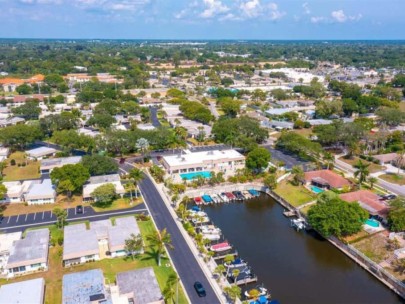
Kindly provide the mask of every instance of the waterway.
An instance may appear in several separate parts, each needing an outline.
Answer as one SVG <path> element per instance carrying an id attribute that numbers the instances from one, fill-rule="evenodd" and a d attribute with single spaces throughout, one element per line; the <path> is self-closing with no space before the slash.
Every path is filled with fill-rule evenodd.
<path id="1" fill-rule="evenodd" d="M 282 214 L 283 208 L 271 198 L 264 195 L 258 198 L 250 200 L 244 203 L 220 204 L 203 208 L 210 218 L 222 231 L 225 237 L 238 251 L 240 256 L 248 262 L 261 283 L 271 291 L 273 297 L 283 303 L 309 303 L 313 304 L 338 303 L 346 304 L 375 303 L 382 304 L 405 303 L 402 299 L 328 242 L 314 233 L 298 232 L 291 228 L 289 220 Z M 250 286 L 255 287 L 254 283 Z"/>

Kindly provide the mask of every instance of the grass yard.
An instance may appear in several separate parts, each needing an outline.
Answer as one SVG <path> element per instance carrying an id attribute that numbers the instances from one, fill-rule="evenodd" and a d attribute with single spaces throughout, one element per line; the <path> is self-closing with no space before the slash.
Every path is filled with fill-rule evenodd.
<path id="1" fill-rule="evenodd" d="M 403 112 L 405 112 L 405 102 L 400 102 L 399 105 L 399 109 Z"/>
<path id="2" fill-rule="evenodd" d="M 364 163 L 371 165 L 368 168 L 371 174 L 372 173 L 382 171 L 386 168 L 385 167 L 374 163 L 363 160 L 357 157 L 354 157 L 350 159 L 345 159 L 344 157 L 340 157 L 342 158 L 338 159 L 352 166 L 354 166 L 360 160 Z"/>
<path id="3" fill-rule="evenodd" d="M 143 202 L 141 198 L 133 198 L 133 202 L 131 206 L 130 200 L 131 199 L 126 197 L 124 198 L 120 198 L 115 200 L 110 206 L 106 207 L 101 207 L 97 206 L 94 204 L 92 204 L 93 209 L 97 212 L 101 212 L 115 210 L 131 208 L 140 204 Z"/>
<path id="4" fill-rule="evenodd" d="M 281 181 L 277 186 L 274 192 L 280 196 L 292 205 L 296 207 L 303 205 L 312 201 L 316 199 L 316 195 L 312 193 L 304 187 L 302 186 L 295 186 L 293 185 L 287 181 Z"/>
<path id="5" fill-rule="evenodd" d="M 6 161 L 7 166 L 3 171 L 3 177 L 4 181 L 24 180 L 31 179 L 35 179 L 40 177 L 40 161 L 35 161 L 29 160 L 25 158 L 25 154 L 22 152 L 13 152 L 10 156 Z M 14 166 L 11 166 L 11 160 L 14 159 L 16 163 Z M 18 164 L 27 164 L 24 166 L 18 166 Z"/>
<path id="6" fill-rule="evenodd" d="M 390 183 L 401 185 L 405 185 L 405 176 L 403 175 L 393 174 L 389 173 L 391 174 L 383 174 L 378 177 Z"/>
<path id="7" fill-rule="evenodd" d="M 311 128 L 306 129 L 304 128 L 302 129 L 294 129 L 293 132 L 298 134 L 307 138 L 309 138 L 312 134 L 313 133 Z"/>
<path id="8" fill-rule="evenodd" d="M 63 267 L 62 262 L 62 257 L 63 247 L 56 244 L 55 246 L 50 248 L 48 260 L 49 266 L 48 271 L 33 274 L 16 278 L 8 281 L 4 279 L 0 279 L 0 285 L 7 283 L 22 281 L 37 278 L 43 277 L 46 283 L 45 294 L 45 304 L 61 303 L 62 297 L 62 279 L 64 274 L 89 270 L 94 269 L 102 269 L 107 283 L 115 283 L 116 274 L 120 272 L 149 267 L 153 267 L 159 285 L 162 291 L 170 274 L 175 273 L 167 257 L 162 258 L 162 266 L 158 267 L 156 256 L 152 247 L 145 248 L 145 253 L 133 259 L 129 257 L 122 258 L 106 259 L 99 261 L 84 264 L 67 268 Z M 137 222 L 139 226 L 146 245 L 147 245 L 146 236 L 154 232 L 155 228 L 151 220 Z M 51 233 L 51 238 L 56 240 L 63 235 L 62 229 L 61 231 L 54 225 L 35 228 L 49 228 Z M 189 303 L 180 285 L 179 292 L 179 303 L 184 304 Z"/>
<path id="9" fill-rule="evenodd" d="M 83 204 L 82 200 L 82 196 L 74 196 L 70 199 L 63 195 L 58 195 L 56 203 L 52 204 L 31 205 L 27 205 L 23 203 L 19 203 L 6 205 L 2 215 L 7 216 L 18 215 L 22 214 L 39 212 L 50 211 L 57 207 L 64 208 L 71 208 Z"/>
<path id="10" fill-rule="evenodd" d="M 386 246 L 388 237 L 381 233 L 376 233 L 376 234 L 351 244 L 369 258 L 377 263 L 381 262 L 389 256 L 392 252 L 388 251 Z"/>

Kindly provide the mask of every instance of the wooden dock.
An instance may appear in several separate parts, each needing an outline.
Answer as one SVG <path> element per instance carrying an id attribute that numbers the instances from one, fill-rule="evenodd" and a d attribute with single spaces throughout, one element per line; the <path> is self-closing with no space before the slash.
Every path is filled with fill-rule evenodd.
<path id="1" fill-rule="evenodd" d="M 296 212 L 293 210 L 289 211 L 291 210 L 287 210 L 283 212 L 283 215 L 287 217 L 291 217 L 296 216 Z"/>
<path id="2" fill-rule="evenodd" d="M 237 281 L 236 280 L 236 285 L 240 286 L 241 285 L 246 285 L 250 283 L 257 282 L 259 277 L 255 276 L 251 278 L 247 278 L 241 279 Z"/>
<path id="3" fill-rule="evenodd" d="M 230 255 L 235 256 L 239 255 L 238 254 L 238 253 L 236 250 L 235 252 L 225 253 L 227 254 L 222 254 L 217 256 L 213 256 L 213 259 L 216 260 L 224 259 L 225 257 Z"/>

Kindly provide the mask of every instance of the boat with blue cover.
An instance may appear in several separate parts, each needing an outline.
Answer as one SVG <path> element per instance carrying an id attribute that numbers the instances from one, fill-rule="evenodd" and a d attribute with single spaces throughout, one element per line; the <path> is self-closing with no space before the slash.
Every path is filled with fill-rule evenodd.
<path id="1" fill-rule="evenodd" d="M 211 196 L 207 195 L 203 195 L 202 198 L 203 199 L 205 203 L 212 203 L 213 200 L 212 200 Z"/>
<path id="2" fill-rule="evenodd" d="M 247 263 L 242 259 L 238 258 L 233 261 L 229 263 L 225 263 L 224 265 L 228 268 L 233 268 L 247 266 Z"/>
<path id="3" fill-rule="evenodd" d="M 251 195 L 255 196 L 259 196 L 259 192 L 257 190 L 253 189 L 250 189 L 248 190 Z"/>

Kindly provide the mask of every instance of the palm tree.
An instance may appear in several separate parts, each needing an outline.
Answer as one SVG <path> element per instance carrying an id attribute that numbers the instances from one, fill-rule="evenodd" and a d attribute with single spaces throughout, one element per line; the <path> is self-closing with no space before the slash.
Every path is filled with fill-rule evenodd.
<path id="1" fill-rule="evenodd" d="M 398 171 L 398 176 L 400 173 L 401 167 L 404 163 L 405 157 L 405 150 L 401 149 L 402 150 L 398 151 L 398 155 L 395 160 L 395 164 L 397 165 Z"/>
<path id="2" fill-rule="evenodd" d="M 166 303 L 173 302 L 177 304 L 178 302 L 178 295 L 179 293 L 178 288 L 178 284 L 180 280 L 176 273 L 172 273 L 174 274 L 170 274 L 168 278 L 164 289 L 162 293 L 166 302 Z M 173 300 L 176 299 L 176 301 Z"/>
<path id="3" fill-rule="evenodd" d="M 369 164 L 363 163 L 360 159 L 353 167 L 357 169 L 354 173 L 354 175 L 357 179 L 358 176 L 359 183 L 360 185 L 364 182 L 365 182 L 367 177 L 370 173 L 368 167 L 371 165 Z"/>
<path id="4" fill-rule="evenodd" d="M 240 271 L 239 269 L 238 269 L 233 269 L 232 271 L 232 275 L 234 279 L 234 283 L 236 286 L 238 275 L 239 277 Z"/>
<path id="5" fill-rule="evenodd" d="M 332 165 L 334 161 L 334 157 L 332 153 L 330 153 L 326 152 L 323 157 L 324 161 L 326 161 L 327 167 L 328 171 L 329 170 L 331 163 Z"/>
<path id="6" fill-rule="evenodd" d="M 368 180 L 369 184 L 370 182 L 371 189 L 373 189 L 375 183 L 377 183 L 378 179 L 375 177 L 369 177 Z"/>
<path id="7" fill-rule="evenodd" d="M 139 138 L 136 143 L 136 148 L 141 151 L 142 157 L 142 162 L 144 159 L 145 155 L 149 149 L 149 143 L 147 139 L 143 138 Z"/>
<path id="8" fill-rule="evenodd" d="M 0 177 L 3 177 L 3 170 L 4 170 L 6 166 L 6 162 L 5 161 L 1 161 L 3 162 L 0 162 Z"/>
<path id="9" fill-rule="evenodd" d="M 214 269 L 214 273 L 219 275 L 220 276 L 224 275 L 223 274 L 226 270 L 224 265 L 221 264 L 219 265 Z"/>
<path id="10" fill-rule="evenodd" d="M 132 180 L 136 190 L 138 183 L 144 178 L 144 174 L 143 174 L 142 170 L 141 170 L 137 168 L 133 168 L 129 173 L 129 175 L 131 179 Z M 137 191 L 135 191 L 135 194 L 137 198 Z"/>
<path id="11" fill-rule="evenodd" d="M 147 236 L 146 238 L 147 240 L 150 244 L 150 246 L 155 247 L 157 254 L 158 261 L 158 266 L 161 266 L 161 256 L 164 252 L 165 245 L 172 249 L 174 248 L 171 243 L 171 241 L 172 243 L 171 236 L 167 231 L 165 227 L 164 229 L 160 231 L 156 231 L 152 234 Z"/>
<path id="12" fill-rule="evenodd" d="M 241 290 L 238 286 L 232 285 L 234 286 L 229 286 L 225 288 L 224 287 L 224 292 L 226 293 L 229 298 L 235 302 L 236 302 L 237 299 L 240 298 L 241 294 Z"/>
<path id="13" fill-rule="evenodd" d="M 140 234 L 136 235 L 135 234 L 131 234 L 129 239 L 126 239 L 125 242 L 125 251 L 131 254 L 132 259 L 134 259 L 134 254 L 138 254 L 143 248 L 143 242 L 142 238 Z"/>

